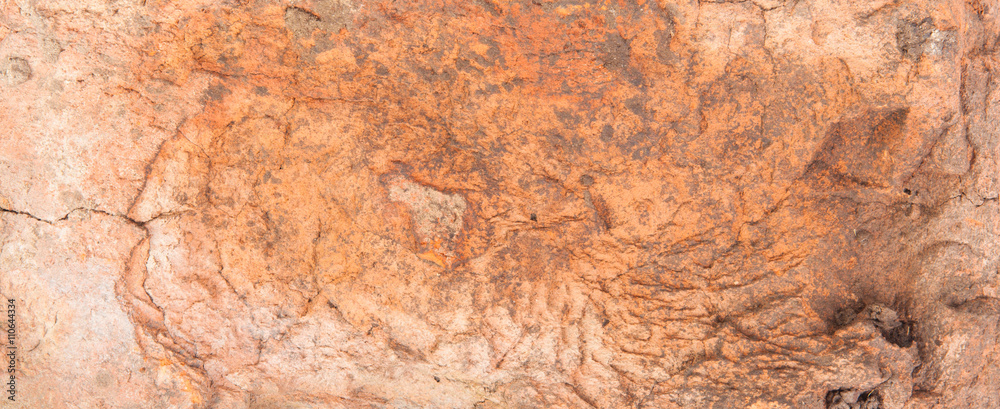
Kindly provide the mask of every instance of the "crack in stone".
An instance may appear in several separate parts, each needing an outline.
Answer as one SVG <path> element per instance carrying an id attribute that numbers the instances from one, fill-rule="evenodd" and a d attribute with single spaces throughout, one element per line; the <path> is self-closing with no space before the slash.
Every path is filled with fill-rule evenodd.
<path id="1" fill-rule="evenodd" d="M 0 207 L 0 212 L 19 215 L 26 216 L 37 221 L 45 223 L 50 225 L 54 225 L 60 222 L 68 220 L 73 214 L 79 212 L 94 213 L 99 214 L 113 218 L 122 220 L 129 224 L 137 227 L 144 228 L 144 222 L 140 222 L 127 216 L 113 213 L 103 210 L 80 207 L 72 209 L 61 217 L 51 220 L 39 217 L 27 211 L 11 209 Z"/>

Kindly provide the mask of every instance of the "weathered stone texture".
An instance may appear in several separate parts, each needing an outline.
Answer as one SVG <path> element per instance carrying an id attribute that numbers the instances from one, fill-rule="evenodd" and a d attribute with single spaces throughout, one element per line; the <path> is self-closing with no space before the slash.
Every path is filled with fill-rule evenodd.
<path id="1" fill-rule="evenodd" d="M 539 0 L 67 1 L 19 0 L 0 4 L 0 197 L 2 236 L 0 293 L 21 303 L 19 407 L 207 408 L 936 408 L 1000 406 L 1000 167 L 1000 4 L 989 1 L 795 1 Z"/>

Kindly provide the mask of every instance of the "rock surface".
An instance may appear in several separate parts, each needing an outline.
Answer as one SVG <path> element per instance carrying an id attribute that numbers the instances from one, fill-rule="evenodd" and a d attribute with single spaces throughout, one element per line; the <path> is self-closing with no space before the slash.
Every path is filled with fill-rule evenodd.
<path id="1" fill-rule="evenodd" d="M 17 302 L 17 400 L 4 407 L 183 408 L 990 408 L 1000 406 L 1000 67 L 1000 4 L 989 1 L 816 1 L 672 2 L 664 0 L 481 0 L 123 1 L 17 0 L 0 4 L 0 251 L 0 294 Z"/>

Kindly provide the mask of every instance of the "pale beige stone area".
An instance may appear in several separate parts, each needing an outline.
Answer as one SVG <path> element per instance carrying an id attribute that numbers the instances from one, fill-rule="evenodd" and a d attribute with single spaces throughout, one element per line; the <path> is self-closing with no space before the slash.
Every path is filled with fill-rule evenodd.
<path id="1" fill-rule="evenodd" d="M 117 292 L 132 249 L 145 235 L 143 229 L 124 219 L 90 211 L 74 211 L 63 220 L 51 223 L 18 214 L 4 213 L 0 218 L 0 295 L 16 302 L 17 389 L 16 400 L 13 404 L 5 398 L 4 407 L 25 408 L 108 408 L 193 407 L 188 369 L 173 362 L 154 358 L 142 346 L 134 325 Z"/>

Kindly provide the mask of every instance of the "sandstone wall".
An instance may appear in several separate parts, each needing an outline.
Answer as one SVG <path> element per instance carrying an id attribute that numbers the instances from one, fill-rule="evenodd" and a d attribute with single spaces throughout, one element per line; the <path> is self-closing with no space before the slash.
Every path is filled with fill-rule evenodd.
<path id="1" fill-rule="evenodd" d="M 650 0 L 311 0 L 272 2 L 252 0 L 15 0 L 0 2 L 0 294 L 17 302 L 17 400 L 7 408 L 1000 408 L 1000 181 L 1000 3 L 986 0 L 938 1 L 757 0 L 737 2 Z"/>

